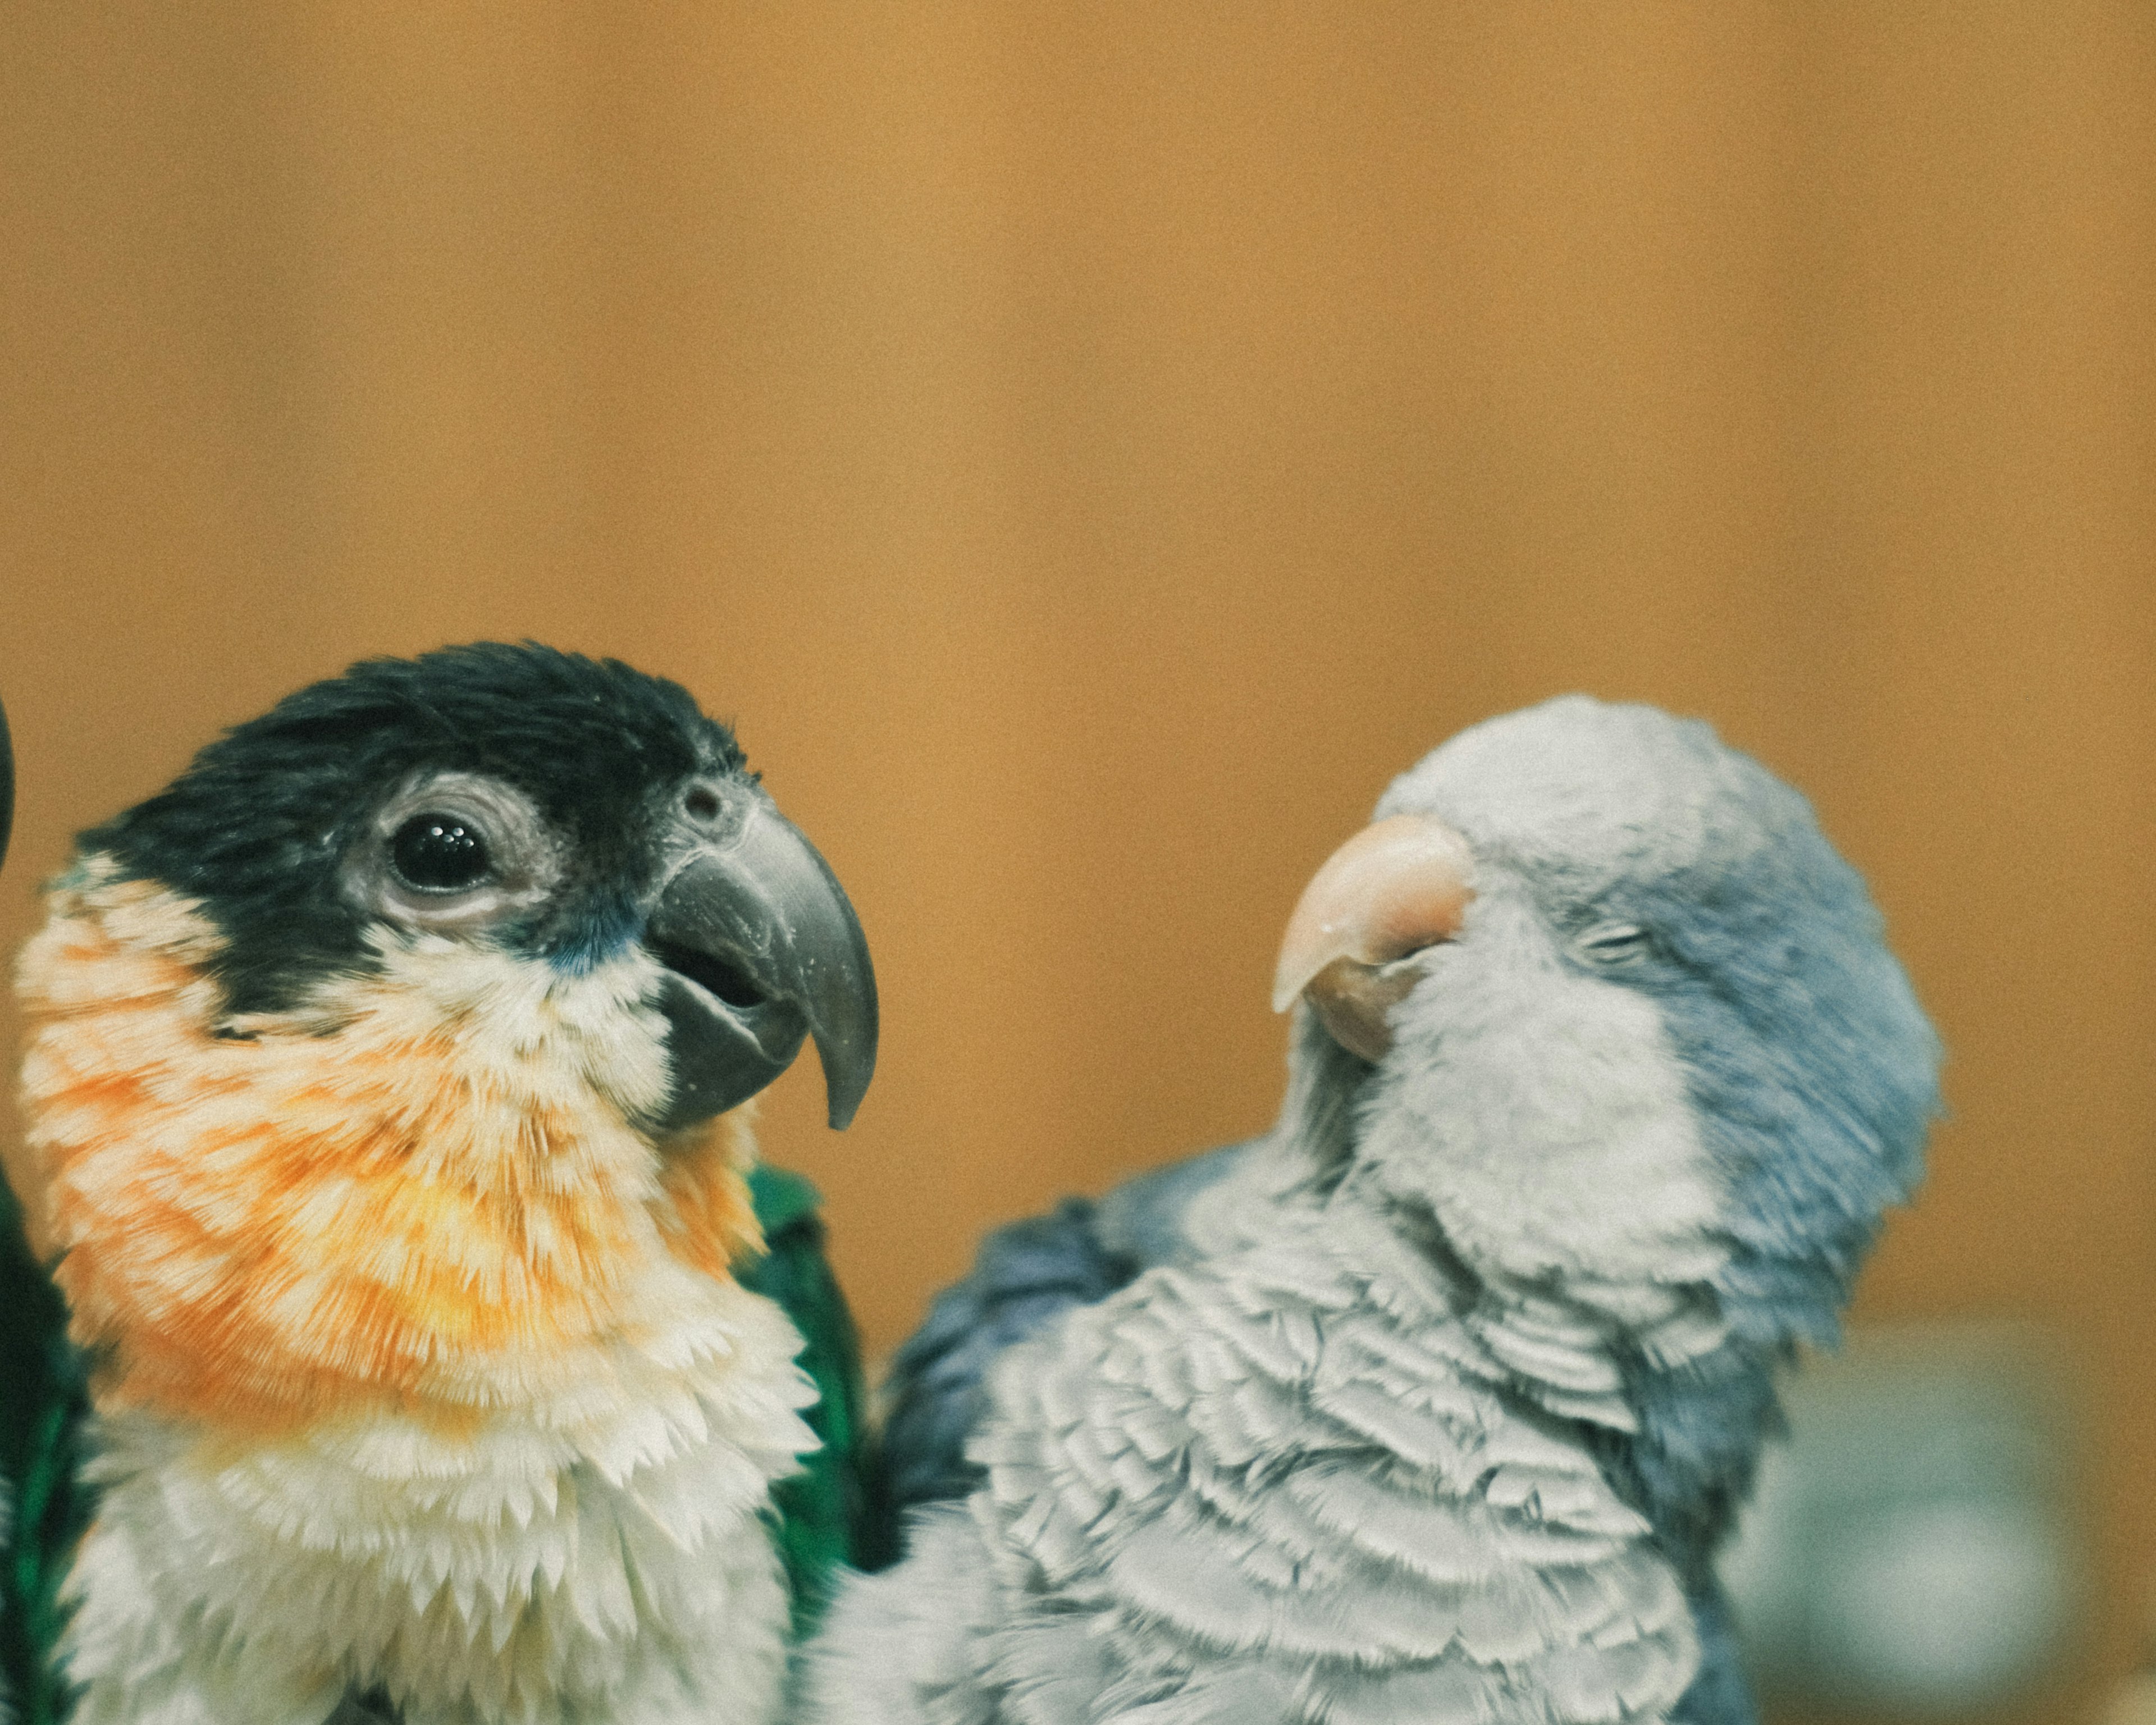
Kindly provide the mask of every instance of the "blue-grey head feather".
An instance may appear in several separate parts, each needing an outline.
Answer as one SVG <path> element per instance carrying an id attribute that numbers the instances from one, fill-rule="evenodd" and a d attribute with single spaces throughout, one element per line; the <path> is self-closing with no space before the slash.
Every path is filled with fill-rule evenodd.
<path id="1" fill-rule="evenodd" d="M 1460 827 L 1481 859 L 1527 882 L 1559 952 L 1563 937 L 1595 924 L 1635 923 L 1651 937 L 1638 960 L 1601 974 L 1655 1002 L 1684 1071 L 1703 1142 L 1730 1185 L 1723 1224 L 1733 1249 L 1716 1281 L 1726 1317 L 1741 1337 L 1764 1346 L 1834 1340 L 1851 1282 L 1890 1206 L 1908 1197 L 1921 1176 L 1923 1139 L 1938 1106 L 1938 1041 L 1883 937 L 1883 922 L 1859 875 L 1834 850 L 1803 796 L 1697 721 L 1570 696 L 1473 726 L 1394 783 L 1378 813 L 1431 812 Z"/>

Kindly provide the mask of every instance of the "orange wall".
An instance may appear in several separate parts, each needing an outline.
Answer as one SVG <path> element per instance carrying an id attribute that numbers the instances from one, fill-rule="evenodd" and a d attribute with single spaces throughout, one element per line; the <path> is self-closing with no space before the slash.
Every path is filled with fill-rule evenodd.
<path id="1" fill-rule="evenodd" d="M 767 1142 L 827 1187 L 842 1271 L 876 1345 L 901 1336 L 988 1223 L 1269 1119 L 1282 1044 L 1264 1000 L 1275 937 L 1300 883 L 1399 768 L 1470 719 L 1573 686 L 1701 711 L 1806 787 L 1874 885 L 1952 1050 L 1952 1119 L 1918 1208 L 1895 1224 L 1863 1296 L 1871 1314 L 2016 1313 L 2051 1325 L 2087 1389 L 2086 1510 L 2098 1568 L 2085 1671 L 2115 1673 L 2139 1646 L 2156 1561 L 2156 13 L 2131 3 L 1433 7 L 1425 3 L 720 7 L 24 4 L 0 57 L 0 670 L 24 772 L 18 856 L 0 888 L 0 937 L 13 945 L 70 830 L 157 787 L 215 729 L 362 654 L 531 634 L 681 678 L 725 716 L 850 886 L 873 939 L 886 1004 L 885 1064 L 855 1132 L 824 1135 L 807 1070 L 774 1093 Z"/>

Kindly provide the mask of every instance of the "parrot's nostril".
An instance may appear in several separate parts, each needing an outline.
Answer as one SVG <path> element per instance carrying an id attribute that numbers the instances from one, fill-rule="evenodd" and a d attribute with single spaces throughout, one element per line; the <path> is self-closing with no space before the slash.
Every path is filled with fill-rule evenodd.
<path id="1" fill-rule="evenodd" d="M 664 965 L 694 982 L 729 1005 L 746 1009 L 762 1004 L 767 997 L 742 972 L 718 956 L 666 941 L 655 939 L 648 942 L 649 948 Z"/>

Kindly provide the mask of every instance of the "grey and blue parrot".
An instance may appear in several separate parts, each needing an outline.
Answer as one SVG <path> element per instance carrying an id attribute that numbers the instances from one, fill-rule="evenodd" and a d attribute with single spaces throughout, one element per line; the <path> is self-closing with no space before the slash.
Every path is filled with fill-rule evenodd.
<path id="1" fill-rule="evenodd" d="M 896 1363 L 885 1450 L 896 1497 L 914 1507 L 902 1562 L 848 1585 L 815 1651 L 810 1712 L 831 1725 L 1083 1722 L 1738 1722 L 1754 1717 L 1711 1565 L 1779 1420 L 1774 1378 L 1802 1343 L 1826 1343 L 1885 1209 L 1912 1190 L 1937 1095 L 1938 1047 L 1858 875 L 1830 848 L 1804 798 L 1696 721 L 1569 696 L 1467 730 L 1393 783 L 1369 826 L 1321 869 L 1289 923 L 1276 1002 L 1294 1007 L 1286 1099 L 1270 1134 L 993 1236 L 973 1277 L 946 1294 Z"/>

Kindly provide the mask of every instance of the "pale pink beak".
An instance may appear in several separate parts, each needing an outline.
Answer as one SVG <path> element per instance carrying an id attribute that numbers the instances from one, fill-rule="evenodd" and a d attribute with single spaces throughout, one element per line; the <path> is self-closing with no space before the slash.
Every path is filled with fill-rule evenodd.
<path id="1" fill-rule="evenodd" d="M 1286 1011 L 1299 994 L 1307 999 L 1336 1041 L 1365 1059 L 1376 1061 L 1391 1047 L 1392 1034 L 1386 1016 L 1419 978 L 1414 968 L 1399 962 L 1457 934 L 1471 897 L 1471 856 L 1464 838 L 1434 818 L 1404 814 L 1377 822 L 1350 838 L 1320 867 L 1289 919 L 1275 979 L 1273 1010 Z"/>

